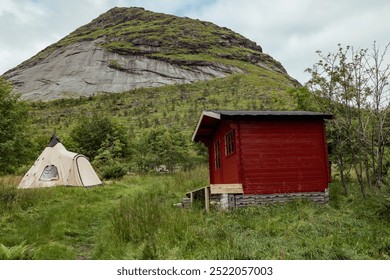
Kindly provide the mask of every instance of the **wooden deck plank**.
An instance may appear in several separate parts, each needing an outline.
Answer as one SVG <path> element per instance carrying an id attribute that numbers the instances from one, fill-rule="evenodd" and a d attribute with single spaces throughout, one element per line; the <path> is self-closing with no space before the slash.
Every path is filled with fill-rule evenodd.
<path id="1" fill-rule="evenodd" d="M 243 188 L 242 184 L 211 184 L 210 187 L 210 193 L 213 194 L 242 194 L 243 192 Z"/>

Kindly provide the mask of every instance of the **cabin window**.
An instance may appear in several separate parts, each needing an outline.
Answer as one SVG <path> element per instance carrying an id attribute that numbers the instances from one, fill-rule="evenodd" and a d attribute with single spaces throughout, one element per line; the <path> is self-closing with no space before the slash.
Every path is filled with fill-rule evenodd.
<path id="1" fill-rule="evenodd" d="M 215 168 L 216 170 L 220 169 L 221 165 L 220 147 L 220 140 L 216 140 L 214 143 L 214 147 L 215 161 Z"/>
<path id="2" fill-rule="evenodd" d="M 59 179 L 57 167 L 54 165 L 47 165 L 44 169 L 39 179 L 39 181 L 48 181 L 57 180 Z"/>
<path id="3" fill-rule="evenodd" d="M 230 130 L 225 136 L 225 155 L 228 156 L 234 153 L 236 148 L 235 145 L 235 132 L 234 130 Z"/>

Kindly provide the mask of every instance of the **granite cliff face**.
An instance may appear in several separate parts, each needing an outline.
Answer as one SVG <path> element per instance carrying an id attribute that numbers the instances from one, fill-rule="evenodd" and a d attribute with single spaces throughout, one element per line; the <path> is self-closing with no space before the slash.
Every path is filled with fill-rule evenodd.
<path id="1" fill-rule="evenodd" d="M 239 68 L 219 63 L 206 63 L 202 65 L 193 64 L 186 68 L 182 68 L 178 65 L 150 58 L 140 55 L 123 55 L 109 51 L 99 46 L 95 41 L 90 42 L 78 42 L 65 47 L 50 54 L 45 60 L 33 66 L 22 69 L 17 68 L 4 75 L 15 84 L 16 90 L 22 94 L 22 98 L 26 100 L 42 100 L 46 101 L 61 98 L 87 96 L 97 93 L 110 93 L 121 92 L 136 88 L 147 87 L 153 87 L 178 83 L 188 83 L 201 80 L 207 80 L 219 77 L 223 77 L 230 73 L 241 72 Z"/>
<path id="2" fill-rule="evenodd" d="M 211 23 L 152 12 L 139 8 L 114 8 L 89 23 L 79 28 L 58 42 L 48 47 L 30 59 L 4 74 L 5 77 L 14 83 L 16 91 L 21 94 L 22 99 L 34 101 L 39 100 L 47 101 L 67 97 L 87 96 L 102 92 L 109 93 L 121 92 L 143 87 L 154 87 L 172 84 L 189 83 L 223 77 L 230 74 L 245 72 L 237 62 L 248 63 L 264 68 L 272 72 L 288 76 L 282 65 L 271 57 L 263 53 L 261 47 L 255 43 L 228 29 L 219 27 Z M 289 78 L 292 85 L 297 82 Z"/>

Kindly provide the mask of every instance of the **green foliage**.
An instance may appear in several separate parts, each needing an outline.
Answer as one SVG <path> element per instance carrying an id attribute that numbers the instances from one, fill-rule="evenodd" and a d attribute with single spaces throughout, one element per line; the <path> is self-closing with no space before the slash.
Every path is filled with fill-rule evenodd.
<path id="1" fill-rule="evenodd" d="M 80 118 L 70 134 L 71 139 L 75 143 L 77 150 L 91 158 L 92 160 L 99 155 L 101 160 L 105 157 L 109 160 L 115 158 L 125 157 L 129 151 L 129 142 L 127 133 L 124 127 L 110 117 L 96 113 L 93 116 Z"/>
<path id="2" fill-rule="evenodd" d="M 386 46 L 382 53 L 374 42 L 372 50 L 362 49 L 356 50 L 352 47 L 348 46 L 344 48 L 339 44 L 337 52 L 324 55 L 319 51 L 320 61 L 307 70 L 312 76 L 307 85 L 314 94 L 321 110 L 334 114 L 334 119 L 328 123 L 328 135 L 332 143 L 334 155 L 334 162 L 338 165 L 340 177 L 346 194 L 348 190 L 348 175 L 351 168 L 359 183 L 363 196 L 367 195 L 368 190 L 381 187 L 385 181 L 384 177 L 389 136 L 389 124 L 387 120 L 390 112 L 390 104 L 388 99 L 390 75 L 390 67 L 385 63 L 388 54 L 387 50 L 390 44 Z"/>
<path id="3" fill-rule="evenodd" d="M 19 96 L 14 93 L 11 84 L 1 77 L 0 78 L 0 174 L 13 172 L 19 165 L 26 162 L 29 158 L 29 151 L 28 149 L 31 143 L 29 139 L 27 131 L 28 129 L 28 108 L 27 104 L 18 100 Z"/>
<path id="4" fill-rule="evenodd" d="M 321 107 L 318 104 L 316 97 L 313 93 L 309 91 L 307 87 L 301 87 L 297 88 L 294 88 L 287 91 L 290 93 L 295 100 L 296 102 L 296 108 L 294 109 L 301 111 L 310 111 L 317 112 L 321 111 Z"/>
<path id="5" fill-rule="evenodd" d="M 77 255 L 76 249 L 72 247 L 68 246 L 65 245 L 58 242 L 50 242 L 42 245 L 37 248 L 34 257 L 34 259 L 43 260 L 69 260 L 76 259 Z"/>
<path id="6" fill-rule="evenodd" d="M 169 129 L 165 127 L 156 127 L 147 130 L 138 140 L 137 155 L 137 166 L 142 171 L 147 171 L 152 170 L 164 164 L 171 173 L 177 165 L 183 164 L 187 161 L 189 156 L 188 151 L 188 137 L 178 130 L 176 129 Z"/>
<path id="7" fill-rule="evenodd" d="M 4 246 L 6 245 L 0 244 L 0 260 L 25 260 L 32 259 L 34 254 L 33 251 L 32 246 L 26 245 L 26 242 L 22 242 L 21 244 L 15 246 L 9 247 Z"/>
<path id="8" fill-rule="evenodd" d="M 111 145 L 107 140 L 103 143 L 102 147 L 98 150 L 97 154 L 92 163 L 96 167 L 101 174 L 104 179 L 118 179 L 123 177 L 129 171 L 129 164 L 124 163 L 131 157 L 128 153 L 129 149 L 129 146 L 124 144 L 117 138 Z M 128 151 L 124 154 L 123 151 Z"/>
<path id="9" fill-rule="evenodd" d="M 374 208 L 379 218 L 385 221 L 390 222 L 390 187 L 386 187 L 379 193 L 373 194 L 373 200 L 374 204 L 373 208 Z"/>
<path id="10" fill-rule="evenodd" d="M 107 162 L 103 165 L 99 164 L 97 165 L 100 166 L 99 170 L 104 179 L 119 179 L 126 175 L 128 170 L 122 162 L 112 160 Z"/>
<path id="11" fill-rule="evenodd" d="M 109 67 L 115 69 L 119 70 L 123 70 L 123 68 L 117 60 L 113 60 L 109 61 Z"/>
<path id="12" fill-rule="evenodd" d="M 121 54 L 138 54 L 164 60 L 169 60 L 174 63 L 185 64 L 186 60 L 182 59 L 183 55 L 206 54 L 213 59 L 228 58 L 241 60 L 249 62 L 258 61 L 275 65 L 277 63 L 261 52 L 261 48 L 253 42 L 226 28 L 222 28 L 212 23 L 148 11 L 138 8 L 115 8 L 101 15 L 90 23 L 79 28 L 55 44 L 47 48 L 26 63 L 33 63 L 46 57 L 56 49 L 78 42 L 95 40 L 99 38 L 101 46 L 109 51 Z M 120 65 L 116 63 L 110 63 L 110 67 L 120 69 Z M 208 59 L 202 59 L 199 61 L 211 61 Z"/>

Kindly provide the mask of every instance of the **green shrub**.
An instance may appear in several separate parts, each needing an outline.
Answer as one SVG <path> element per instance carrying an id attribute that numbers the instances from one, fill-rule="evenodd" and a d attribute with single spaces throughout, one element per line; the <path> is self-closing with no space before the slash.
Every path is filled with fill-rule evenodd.
<path id="1" fill-rule="evenodd" d="M 78 119 L 76 124 L 70 133 L 70 139 L 78 150 L 79 151 L 93 160 L 97 156 L 107 150 L 108 150 L 113 158 L 119 158 L 127 156 L 129 152 L 129 147 L 130 145 L 128 136 L 125 128 L 113 118 L 106 115 L 95 114 L 89 117 L 82 116 Z"/>
<path id="2" fill-rule="evenodd" d="M 384 186 L 380 192 L 376 195 L 375 199 L 376 205 L 374 206 L 376 210 L 376 214 L 377 214 L 379 218 L 385 221 L 390 222 L 390 188 L 386 186 Z"/>
<path id="3" fill-rule="evenodd" d="M 0 155 L 0 174 L 13 173 L 17 167 L 29 160 L 29 151 L 31 143 L 28 135 L 29 121 L 28 110 L 29 108 L 26 102 L 20 101 L 18 95 L 13 90 L 12 84 L 2 77 L 0 77 Z"/>
<path id="4" fill-rule="evenodd" d="M 163 126 L 159 126 L 145 131 L 145 133 L 137 140 L 137 152 L 136 163 L 139 171 L 146 172 L 153 170 L 162 165 L 166 166 L 167 170 L 172 173 L 177 165 L 185 165 L 188 161 L 189 156 L 188 151 L 188 138 L 179 129 L 173 128 L 168 128 Z"/>
<path id="5" fill-rule="evenodd" d="M 116 161 L 112 161 L 105 166 L 99 169 L 104 179 L 119 179 L 123 177 L 123 176 L 127 174 L 127 168 L 121 163 Z"/>

